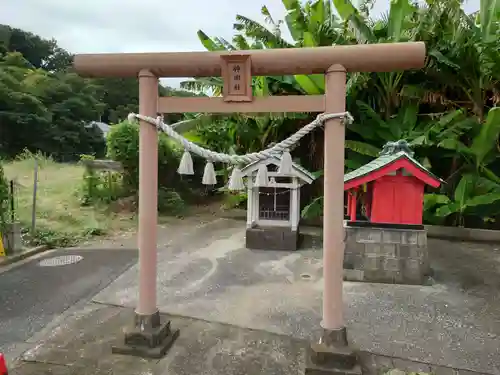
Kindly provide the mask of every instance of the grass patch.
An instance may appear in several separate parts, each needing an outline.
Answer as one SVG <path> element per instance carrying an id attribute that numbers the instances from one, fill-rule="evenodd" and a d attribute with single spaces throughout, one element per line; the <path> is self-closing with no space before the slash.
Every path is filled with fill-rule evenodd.
<path id="1" fill-rule="evenodd" d="M 128 230 L 136 226 L 135 216 L 130 213 L 116 213 L 110 212 L 107 206 L 89 207 L 81 207 L 80 200 L 84 169 L 80 164 L 61 164 L 40 155 L 25 153 L 16 160 L 4 164 L 6 178 L 15 180 L 16 192 L 15 200 L 16 216 L 21 223 L 25 231 L 30 231 L 31 225 L 35 157 L 38 161 L 38 184 L 36 206 L 36 230 L 35 237 L 25 236 L 32 244 L 47 244 L 53 246 L 69 246 L 95 235 L 112 234 L 119 231 Z"/>

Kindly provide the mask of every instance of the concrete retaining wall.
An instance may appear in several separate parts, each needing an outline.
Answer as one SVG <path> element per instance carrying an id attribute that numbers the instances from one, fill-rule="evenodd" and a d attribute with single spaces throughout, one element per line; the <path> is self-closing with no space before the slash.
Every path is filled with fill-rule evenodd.
<path id="1" fill-rule="evenodd" d="M 500 243 L 500 230 L 492 230 L 468 228 L 451 227 L 432 225 L 425 225 L 425 229 L 427 230 L 427 237 L 432 238 L 445 239 L 461 241 L 493 242 L 497 242 Z M 221 216 L 229 219 L 246 220 L 246 211 L 241 209 L 235 209 L 233 210 L 224 211 Z M 302 220 L 301 223 L 303 227 L 322 227 L 322 222 L 319 220 Z"/>
<path id="2" fill-rule="evenodd" d="M 481 229 L 457 227 L 450 227 L 431 225 L 426 225 L 427 234 L 429 238 L 436 238 L 454 240 L 461 241 L 465 241 L 490 242 L 500 242 L 500 231 L 494 230 Z"/>

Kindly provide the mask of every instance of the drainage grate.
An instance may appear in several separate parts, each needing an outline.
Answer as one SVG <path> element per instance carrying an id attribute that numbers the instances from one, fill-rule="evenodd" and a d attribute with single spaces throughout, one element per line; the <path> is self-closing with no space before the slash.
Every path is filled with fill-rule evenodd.
<path id="1" fill-rule="evenodd" d="M 304 280 L 309 280 L 313 277 L 310 274 L 304 273 L 299 276 Z"/>
<path id="2" fill-rule="evenodd" d="M 83 257 L 79 255 L 68 255 L 64 256 L 60 256 L 46 259 L 42 260 L 39 262 L 39 266 L 44 267 L 54 267 L 61 266 L 78 263 L 79 262 L 83 259 Z"/>

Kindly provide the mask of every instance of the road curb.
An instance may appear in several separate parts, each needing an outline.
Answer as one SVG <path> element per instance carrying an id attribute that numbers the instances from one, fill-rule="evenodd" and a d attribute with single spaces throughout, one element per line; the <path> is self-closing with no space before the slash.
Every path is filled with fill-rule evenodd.
<path id="1" fill-rule="evenodd" d="M 464 241 L 493 243 L 500 243 L 500 231 L 496 230 L 472 228 L 460 227 L 451 227 L 432 225 L 425 225 L 425 229 L 427 230 L 427 234 L 429 238 L 436 238 L 440 239 Z"/>
<path id="2" fill-rule="evenodd" d="M 5 258 L 0 258 L 0 267 L 12 264 L 30 257 L 49 250 L 51 249 L 51 247 L 46 245 L 42 245 L 34 248 L 29 249 L 20 253 L 9 256 L 3 257 Z"/>
<path id="3" fill-rule="evenodd" d="M 434 225 L 425 225 L 425 230 L 426 228 L 428 238 L 443 239 L 453 241 L 466 241 L 475 242 L 496 243 L 500 243 L 500 230 L 481 229 L 475 228 L 453 227 Z M 245 212 L 241 210 L 242 211 L 225 212 L 221 215 L 223 218 L 237 220 L 246 220 L 246 216 Z M 319 220 L 312 220 L 302 219 L 300 224 L 304 227 L 322 228 L 322 222 Z"/>

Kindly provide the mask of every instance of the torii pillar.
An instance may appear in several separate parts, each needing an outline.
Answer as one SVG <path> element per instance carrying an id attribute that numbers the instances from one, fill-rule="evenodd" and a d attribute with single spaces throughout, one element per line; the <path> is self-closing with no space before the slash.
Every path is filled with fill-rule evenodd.
<path id="1" fill-rule="evenodd" d="M 344 185 L 343 179 L 344 172 L 342 167 L 342 173 L 338 173 L 338 166 L 344 166 L 344 147 L 345 131 L 344 122 L 340 119 L 331 119 L 326 121 L 324 132 L 324 198 L 323 227 L 329 229 L 323 231 L 323 276 L 324 280 L 323 303 L 323 318 L 322 325 L 327 335 L 324 339 L 336 337 L 347 345 L 346 329 L 344 325 L 343 312 L 342 296 L 343 274 L 344 242 L 343 233 L 344 205 L 338 194 L 340 187 Z M 333 65 L 327 69 L 325 77 L 325 93 L 326 97 L 325 110 L 326 114 L 331 113 L 345 112 L 346 92 L 346 69 L 341 65 Z"/>
<path id="2" fill-rule="evenodd" d="M 408 42 L 322 47 L 220 52 L 155 53 L 129 54 L 97 54 L 75 55 L 74 69 L 81 74 L 93 77 L 139 77 L 141 114 L 156 117 L 155 109 L 160 113 L 207 112 L 217 113 L 314 112 L 336 113 L 345 111 L 346 72 L 381 72 L 423 68 L 425 60 L 425 44 L 420 42 Z M 305 373 L 355 373 L 359 371 L 355 364 L 356 357 L 348 347 L 347 334 L 343 316 L 343 301 L 342 297 L 344 244 L 343 213 L 344 140 L 345 128 L 342 119 L 329 119 L 325 124 L 324 209 L 324 227 L 323 272 L 324 276 L 322 334 L 318 342 L 312 344 Z M 157 188 L 157 147 L 156 128 L 145 122 L 141 122 L 140 129 L 139 257 L 139 298 L 131 331 L 125 335 L 125 345 L 113 351 L 153 357 L 161 357 L 178 335 L 178 331 L 171 330 L 169 321 L 162 322 L 156 306 L 156 236 L 157 214 L 156 204 Z M 294 74 L 326 74 L 326 95 L 252 97 L 251 76 L 296 75 Z M 224 81 L 224 98 L 195 97 L 191 98 L 175 97 L 157 98 L 158 77 L 207 77 L 222 76 Z M 231 71 L 238 71 L 237 78 Z"/>

